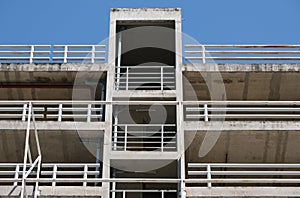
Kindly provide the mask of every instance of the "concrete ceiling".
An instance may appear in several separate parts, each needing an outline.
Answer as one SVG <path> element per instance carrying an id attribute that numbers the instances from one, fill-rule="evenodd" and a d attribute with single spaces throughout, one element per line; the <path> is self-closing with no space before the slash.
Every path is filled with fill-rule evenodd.
<path id="1" fill-rule="evenodd" d="M 222 132 L 217 142 L 209 153 L 203 157 L 199 157 L 198 153 L 206 132 L 197 132 L 189 148 L 187 149 L 186 154 L 187 162 L 199 162 L 240 163 L 298 163 L 300 159 L 299 141 L 300 141 L 299 131 L 229 131 L 225 132 Z M 193 132 L 185 132 L 186 138 L 193 134 Z"/>
<path id="2" fill-rule="evenodd" d="M 213 82 L 218 84 L 223 83 L 225 87 L 226 95 L 227 100 L 300 100 L 300 86 L 298 86 L 300 82 L 300 75 L 296 72 L 237 72 L 221 72 L 221 77 L 223 78 L 217 79 Z M 193 93 L 196 93 L 199 100 L 210 100 L 210 94 L 207 87 L 206 83 L 212 83 L 210 82 L 206 82 L 204 79 L 207 79 L 207 81 L 211 78 L 210 75 L 216 75 L 212 73 L 202 72 L 184 72 L 184 76 L 192 86 L 190 86 L 186 82 L 184 91 L 185 99 L 188 100 L 192 97 Z"/>
<path id="3" fill-rule="evenodd" d="M 94 156 L 89 151 L 82 142 L 87 140 L 81 140 L 79 136 L 77 131 L 70 131 L 39 131 L 39 138 L 41 147 L 42 157 L 42 161 L 45 163 L 49 162 L 62 163 L 75 162 L 90 163 L 94 163 L 96 160 Z M 0 130 L 0 163 L 18 162 L 21 163 L 23 162 L 24 151 L 25 135 L 25 130 Z M 36 149 L 34 135 L 31 131 L 31 137 L 30 141 L 31 149 L 33 156 L 36 156 Z M 96 149 L 97 145 L 95 142 L 90 142 L 90 149 Z M 93 131 L 90 133 L 93 134 Z"/>

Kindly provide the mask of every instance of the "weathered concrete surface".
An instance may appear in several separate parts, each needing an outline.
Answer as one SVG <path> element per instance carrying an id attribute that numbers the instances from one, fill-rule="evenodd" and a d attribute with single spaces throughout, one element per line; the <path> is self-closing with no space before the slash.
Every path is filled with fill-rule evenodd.
<path id="1" fill-rule="evenodd" d="M 186 188 L 187 198 L 212 197 L 264 197 L 298 197 L 300 193 L 300 188 L 298 187 L 217 187 L 208 188 L 204 187 L 188 187 Z"/>
<path id="2" fill-rule="evenodd" d="M 300 122 L 298 121 L 228 121 L 218 122 L 216 121 L 212 122 L 196 121 L 188 121 L 184 122 L 184 129 L 187 131 L 196 131 L 194 130 L 203 131 L 212 131 L 216 130 L 225 131 L 241 131 L 239 130 L 259 131 L 266 130 L 264 131 L 273 130 L 285 131 L 290 130 L 296 130 L 294 131 L 300 130 Z"/>
<path id="3" fill-rule="evenodd" d="M 49 130 L 47 131 L 56 130 L 104 130 L 106 126 L 104 122 L 70 122 L 44 121 L 36 121 L 36 129 L 39 130 Z M 19 121 L 6 121 L 2 120 L 1 122 L 0 120 L 0 129 L 11 130 L 26 130 L 27 128 L 27 122 Z M 31 123 L 31 129 L 34 129 L 33 123 Z"/>
<path id="4" fill-rule="evenodd" d="M 55 130 L 47 131 L 43 130 L 38 132 L 40 145 L 41 146 L 42 158 L 43 162 L 56 163 L 95 163 L 96 159 L 95 159 L 98 143 L 103 137 L 103 132 L 99 131 L 91 131 L 87 130 L 83 131 L 69 130 Z M 25 137 L 25 130 L 0 130 L 0 162 L 3 163 L 23 162 L 24 151 Z M 37 155 L 37 151 L 36 144 L 33 131 L 31 132 L 30 139 L 31 150 L 33 157 Z"/>
<path id="5" fill-rule="evenodd" d="M 187 80 L 184 83 L 184 96 L 185 100 L 195 100 L 194 94 L 196 95 L 198 100 L 217 100 L 215 99 L 211 99 L 212 91 L 214 87 L 218 90 L 224 91 L 222 100 L 263 100 L 267 101 L 272 100 L 287 100 L 296 101 L 300 100 L 300 83 L 300 77 L 299 72 L 251 72 L 237 71 L 235 72 L 184 72 L 184 75 Z M 211 82 L 211 90 L 209 90 L 207 84 Z"/>
<path id="6" fill-rule="evenodd" d="M 183 71 L 198 71 L 217 72 L 299 72 L 300 70 L 300 64 L 201 64 L 195 63 L 197 64 L 184 64 L 183 67 Z"/>
<path id="7" fill-rule="evenodd" d="M 102 193 L 102 187 L 93 187 L 73 186 L 54 186 L 56 187 L 48 186 L 39 186 L 39 196 L 37 197 L 101 197 Z M 17 187 L 11 186 L 0 186 L 0 196 L 3 197 L 18 197 L 20 196 L 21 186 L 15 186 Z M 27 186 L 26 188 L 26 192 L 27 192 L 29 196 L 33 194 L 34 190 L 33 186 Z"/>
<path id="8" fill-rule="evenodd" d="M 109 66 L 110 65 L 105 63 L 103 64 L 98 64 L 78 63 L 49 63 L 51 64 L 45 63 L 47 64 L 39 63 L 34 63 L 30 64 L 22 63 L 0 63 L 0 72 L 9 71 L 44 71 L 44 72 L 48 71 L 55 72 L 53 71 L 58 71 L 62 72 L 63 71 L 106 71 Z"/>
<path id="9" fill-rule="evenodd" d="M 210 132 L 201 131 L 195 132 L 185 132 L 185 139 L 192 139 L 192 142 L 186 152 L 186 163 L 190 162 L 205 163 L 299 163 L 300 157 L 300 151 L 299 146 L 300 136 L 299 131 L 279 131 L 275 130 L 269 131 L 251 131 L 241 128 L 240 130 L 234 131 L 227 131 L 221 132 L 219 137 L 217 137 L 217 141 L 205 157 L 200 157 L 199 150 L 204 140 L 205 135 Z"/>

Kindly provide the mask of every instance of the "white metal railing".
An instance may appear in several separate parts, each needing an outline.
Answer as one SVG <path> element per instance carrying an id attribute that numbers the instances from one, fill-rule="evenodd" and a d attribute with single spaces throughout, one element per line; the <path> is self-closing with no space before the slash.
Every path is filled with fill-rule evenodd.
<path id="1" fill-rule="evenodd" d="M 177 190 L 149 190 L 133 189 L 129 189 L 131 190 L 125 189 L 127 190 L 111 190 L 112 194 L 114 194 L 113 197 L 120 196 L 124 198 L 129 197 L 127 196 L 131 196 L 140 197 L 138 196 L 142 193 L 143 194 L 151 193 L 151 195 L 158 196 L 161 198 L 164 198 L 168 196 L 172 197 L 176 197 L 177 195 Z"/>
<path id="2" fill-rule="evenodd" d="M 73 62 L 84 62 L 97 63 L 106 61 L 105 56 L 106 52 L 105 51 L 105 45 L 54 45 L 55 50 L 53 52 L 53 58 L 52 56 L 53 61 L 59 61 L 64 63 Z"/>
<path id="3" fill-rule="evenodd" d="M 285 120 L 300 120 L 300 101 L 193 101 L 183 101 L 185 114 L 184 117 L 186 121 L 193 121 L 197 120 L 208 121 L 216 119 L 235 120 Z"/>
<path id="4" fill-rule="evenodd" d="M 282 44 L 260 45 L 243 45 L 237 44 L 231 45 L 221 44 L 208 44 L 206 45 L 185 45 L 184 53 L 185 55 L 185 60 L 193 62 L 194 61 L 200 61 L 204 64 L 211 60 L 218 61 L 254 61 L 252 60 L 261 61 L 287 61 L 300 62 L 300 45 Z"/>
<path id="5" fill-rule="evenodd" d="M 147 89 L 154 90 L 152 89 L 164 90 L 168 89 L 171 90 L 175 89 L 175 70 L 174 66 L 116 66 L 115 83 L 115 90 L 143 90 Z"/>
<path id="6" fill-rule="evenodd" d="M 264 184 L 298 184 L 300 180 L 300 164 L 257 164 L 225 163 L 188 163 L 188 179 L 186 179 L 186 183 L 195 184 L 210 187 L 219 185 L 224 184 L 228 185 L 235 184 L 235 186 L 239 184 L 246 185 L 254 185 L 258 186 Z"/>
<path id="7" fill-rule="evenodd" d="M 0 63 L 11 62 L 26 62 L 30 63 L 37 62 L 49 62 L 50 60 L 50 56 L 51 50 L 50 52 L 51 45 L 0 45 Z"/>
<path id="8" fill-rule="evenodd" d="M 176 128 L 176 124 L 116 124 L 114 128 L 112 139 L 112 146 L 113 150 L 132 151 L 156 150 L 161 152 L 166 151 L 176 151 L 177 145 Z"/>
<path id="9" fill-rule="evenodd" d="M 205 64 L 208 60 L 223 61 L 227 62 L 232 61 L 285 61 L 300 62 L 300 45 L 285 44 L 253 45 L 249 44 L 245 45 L 235 44 L 230 45 L 226 44 L 208 44 L 206 45 L 185 45 L 184 54 L 185 60 L 192 61 L 200 61 Z M 58 62 L 65 63 L 72 62 L 101 63 L 107 61 L 106 45 L 0 45 L 0 63 L 36 63 L 40 62 L 53 63 Z"/>
<path id="10" fill-rule="evenodd" d="M 106 52 L 105 45 L 0 45 L 0 63 L 66 63 L 73 62 L 96 63 L 104 63 L 106 60 Z"/>
<path id="11" fill-rule="evenodd" d="M 102 121 L 102 110 L 103 102 L 99 101 L 0 101 L 0 120 L 20 120 L 25 121 L 28 116 L 29 108 L 29 103 L 33 104 L 32 105 L 32 109 L 34 113 L 34 118 L 38 121 L 72 121 L 93 122 Z"/>
<path id="12" fill-rule="evenodd" d="M 31 177 L 26 178 L 27 184 L 31 184 L 40 180 L 43 181 L 43 185 L 55 186 L 60 185 L 66 182 L 62 181 L 72 180 L 69 183 L 76 185 L 87 186 L 88 184 L 87 180 L 93 178 L 97 178 L 102 175 L 100 170 L 99 172 L 100 164 L 92 163 L 43 163 L 41 166 L 40 171 L 32 170 L 30 174 Z M 15 186 L 19 185 L 22 177 L 22 173 L 21 169 L 23 169 L 24 165 L 19 163 L 0 163 L 0 181 L 2 181 L 0 185 L 9 185 L 13 184 Z M 40 177 L 35 180 L 36 181 L 31 181 L 38 173 Z M 29 164 L 25 165 L 29 168 L 30 166 Z"/>
<path id="13" fill-rule="evenodd" d="M 32 108 L 32 104 L 30 101 L 28 104 L 28 108 L 27 125 L 25 139 L 24 153 L 23 166 L 22 174 L 21 187 L 21 193 L 20 197 L 23 198 L 24 196 L 28 197 L 28 193 L 26 191 L 26 184 L 27 186 L 26 180 L 32 173 L 35 168 L 37 172 L 36 177 L 38 180 L 40 176 L 40 170 L 42 158 L 41 150 L 39 140 L 38 134 L 35 121 L 34 112 Z M 33 162 L 33 157 L 31 149 L 30 140 L 31 123 L 33 123 L 35 144 L 37 151 L 37 156 Z M 38 197 L 38 190 L 37 192 L 38 186 L 38 182 L 35 182 L 34 198 Z M 29 168 L 27 168 L 27 164 L 29 160 Z"/>

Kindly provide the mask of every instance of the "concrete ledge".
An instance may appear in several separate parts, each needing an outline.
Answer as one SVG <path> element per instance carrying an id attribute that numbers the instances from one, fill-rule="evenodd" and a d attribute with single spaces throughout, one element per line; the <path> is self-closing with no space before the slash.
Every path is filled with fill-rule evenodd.
<path id="1" fill-rule="evenodd" d="M 105 126 L 105 122 L 66 122 L 46 121 L 38 121 L 37 120 L 36 125 L 37 130 L 104 130 L 106 125 Z M 27 122 L 19 121 L 0 121 L 0 129 L 15 130 L 26 130 L 27 128 Z M 31 123 L 31 129 L 33 129 L 33 123 Z"/>
<path id="2" fill-rule="evenodd" d="M 113 159 L 123 159 L 121 160 L 130 159 L 179 159 L 180 156 L 179 153 L 175 152 L 168 152 L 152 151 L 148 152 L 150 151 L 111 151 L 110 154 L 110 158 Z"/>
<path id="3" fill-rule="evenodd" d="M 300 188 L 298 187 L 214 187 L 210 188 L 206 187 L 186 187 L 186 191 L 187 197 L 191 197 L 195 198 L 202 197 L 252 197 L 298 197 L 300 194 Z"/>
<path id="4" fill-rule="evenodd" d="M 193 121 L 185 121 L 184 124 L 184 130 L 189 131 L 233 131 L 248 130 L 252 130 L 256 131 L 257 130 L 261 131 L 282 130 L 288 131 L 289 130 L 296 131 L 300 130 L 300 122 L 298 121 L 233 121 L 215 122 Z"/>
<path id="5" fill-rule="evenodd" d="M 0 72 L 13 71 L 39 71 L 56 72 L 65 71 L 82 71 L 86 72 L 91 71 L 105 71 L 109 68 L 108 64 L 104 63 L 102 64 L 98 64 L 78 63 L 65 63 L 67 64 L 59 63 L 51 63 L 53 64 L 45 63 L 26 64 L 24 63 L 0 63 Z"/>
<path id="6" fill-rule="evenodd" d="M 127 90 L 129 91 L 124 90 L 120 90 L 118 91 L 114 91 L 113 95 L 114 97 L 127 98 L 146 98 L 144 97 L 150 98 L 165 97 L 169 97 L 173 98 L 176 97 L 176 90 L 163 90 L 165 91 L 157 90 Z"/>
<path id="7" fill-rule="evenodd" d="M 260 63 L 254 64 L 204 64 L 206 65 L 202 64 L 196 63 L 198 64 L 184 64 L 183 67 L 183 71 L 197 71 L 202 72 L 200 71 L 213 72 L 299 72 L 300 70 L 300 64 L 258 64 Z"/>
<path id="8" fill-rule="evenodd" d="M 73 186 L 54 186 L 56 187 L 48 186 L 40 186 L 39 189 L 39 197 L 49 197 L 53 196 L 58 197 L 62 196 L 63 197 L 67 196 L 74 197 L 74 196 L 79 197 L 98 197 L 102 195 L 102 187 L 93 187 Z M 21 186 L 0 186 L 0 196 L 3 197 L 20 196 Z M 34 190 L 33 186 L 27 186 L 26 188 L 26 192 L 30 195 L 32 195 Z"/>

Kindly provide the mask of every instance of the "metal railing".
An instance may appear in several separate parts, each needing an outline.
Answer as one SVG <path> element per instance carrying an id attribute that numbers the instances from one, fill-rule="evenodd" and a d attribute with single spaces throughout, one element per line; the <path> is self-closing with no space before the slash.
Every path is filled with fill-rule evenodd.
<path id="1" fill-rule="evenodd" d="M 148 90 L 146 89 L 153 90 L 171 90 L 175 89 L 175 66 L 116 66 L 115 82 L 115 86 L 116 90 Z"/>
<path id="2" fill-rule="evenodd" d="M 32 111 L 34 112 L 34 116 L 35 120 L 40 121 L 71 121 L 92 122 L 96 122 L 103 121 L 102 117 L 103 107 L 103 102 L 99 101 L 0 101 L 0 120 L 20 120 L 25 121 L 28 116 L 29 108 L 29 103 L 33 104 L 32 105 Z"/>
<path id="3" fill-rule="evenodd" d="M 124 151 L 147 151 L 151 150 L 158 151 L 176 151 L 177 147 L 176 124 L 118 124 L 114 125 L 114 129 L 112 139 L 112 146 L 113 150 Z"/>
<path id="4" fill-rule="evenodd" d="M 188 179 L 186 179 L 186 183 L 200 185 L 210 187 L 214 186 L 227 185 L 244 185 L 242 186 L 248 185 L 257 186 L 271 184 L 273 185 L 278 184 L 284 185 L 285 184 L 293 184 L 298 185 L 300 180 L 300 164 L 242 164 L 234 163 L 236 164 L 226 163 L 188 163 Z"/>
<path id="5" fill-rule="evenodd" d="M 204 64 L 210 60 L 227 62 L 234 61 L 240 61 L 244 62 L 255 61 L 274 61 L 279 62 L 286 61 L 300 63 L 300 45 L 284 44 L 249 45 L 231 44 L 208 44 L 206 45 L 185 45 L 184 54 L 185 61 L 199 61 Z M 73 62 L 96 63 L 102 63 L 107 61 L 106 45 L 0 45 L 0 63 L 64 63 Z"/>
<path id="6" fill-rule="evenodd" d="M 300 101 L 193 101 L 183 101 L 184 106 L 185 116 L 184 114 L 185 121 L 199 121 L 197 120 L 208 121 L 221 119 L 230 120 L 300 120 Z"/>
<path id="7" fill-rule="evenodd" d="M 120 196 L 124 198 L 129 197 L 127 196 L 136 197 L 140 197 L 138 196 L 142 194 L 146 194 L 148 193 L 152 195 L 153 196 L 162 198 L 169 197 L 176 197 L 177 195 L 177 190 L 143 190 L 135 189 L 137 190 L 130 189 L 132 190 L 111 190 L 111 191 L 113 195 L 112 197 Z"/>
<path id="8" fill-rule="evenodd" d="M 104 63 L 106 60 L 106 52 L 105 45 L 0 45 L 0 63 L 68 63 L 72 62 L 95 63 Z"/>
<path id="9" fill-rule="evenodd" d="M 101 178 L 100 164 L 96 164 L 86 163 L 87 164 L 79 163 L 41 163 L 40 171 L 32 170 L 26 179 L 28 185 L 32 184 L 37 181 L 42 180 L 44 186 L 55 186 L 64 184 L 66 181 L 71 180 L 67 183 L 71 183 L 73 185 L 87 186 L 88 184 L 87 180 L 93 178 L 91 179 L 97 178 Z M 0 163 L 0 185 L 9 185 L 13 184 L 15 186 L 19 185 L 22 177 L 22 170 L 25 165 L 18 163 Z M 35 181 L 30 181 L 31 179 L 35 179 L 37 174 L 39 174 L 39 178 Z M 28 169 L 31 165 L 27 165 Z"/>
<path id="10" fill-rule="evenodd" d="M 86 62 L 95 63 L 103 62 L 106 60 L 105 57 L 106 52 L 105 51 L 105 45 L 54 45 L 55 50 L 53 51 L 53 55 L 52 59 L 56 62 L 57 61 L 65 63 L 72 62 L 83 62 L 88 63 Z"/>
<path id="11" fill-rule="evenodd" d="M 0 63 L 11 62 L 25 62 L 29 63 L 38 62 L 50 62 L 51 58 L 50 56 L 51 52 L 50 50 L 51 46 L 52 45 L 0 45 Z"/>
<path id="12" fill-rule="evenodd" d="M 215 62 L 222 61 L 226 62 L 233 61 L 241 61 L 245 62 L 254 61 L 290 61 L 300 63 L 300 45 L 281 44 L 261 45 L 242 45 L 238 44 L 230 45 L 206 44 L 208 45 L 185 45 L 184 54 L 186 60 L 191 62 L 195 62 L 199 61 L 204 64 L 212 60 L 217 61 Z"/>

